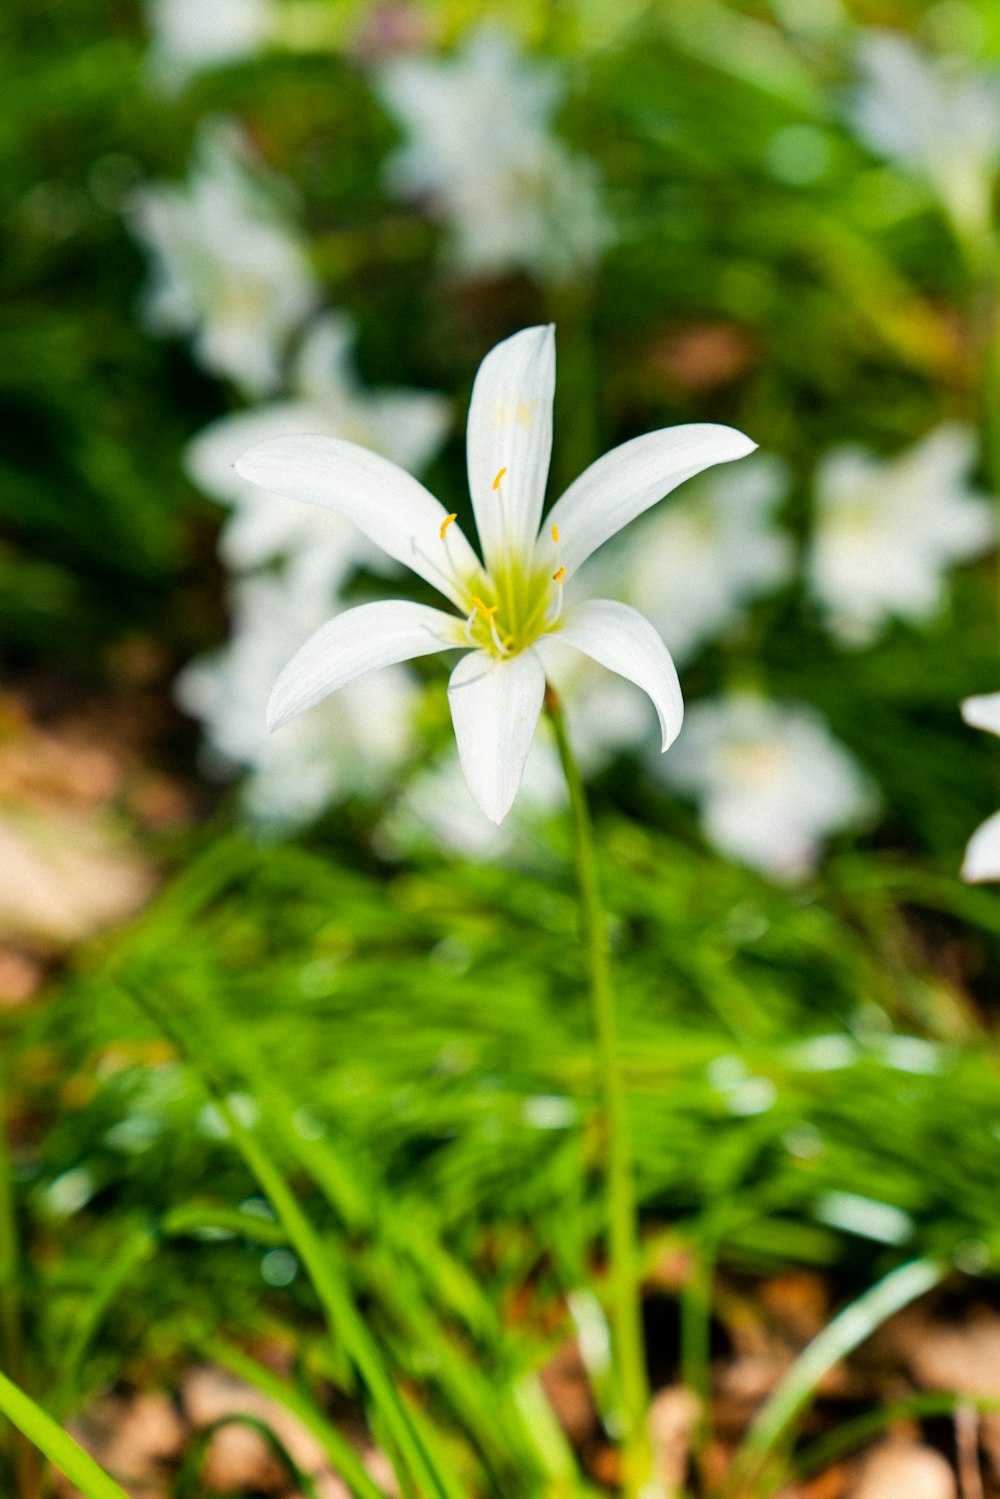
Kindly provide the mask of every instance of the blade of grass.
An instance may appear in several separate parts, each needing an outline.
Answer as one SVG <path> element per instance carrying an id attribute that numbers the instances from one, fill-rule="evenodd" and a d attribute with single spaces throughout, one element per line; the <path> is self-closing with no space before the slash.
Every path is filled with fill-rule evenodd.
<path id="1" fill-rule="evenodd" d="M 6 1077 L 0 1071 L 0 1358 L 16 1379 L 26 1383 L 25 1352 L 20 1274 L 21 1253 L 16 1211 L 12 1165 L 7 1133 L 6 1106 Z M 43 1469 L 36 1449 L 15 1426 L 12 1432 L 13 1458 L 21 1490 L 29 1499 L 39 1491 Z"/>
<path id="2" fill-rule="evenodd" d="M 62 1354 L 59 1378 L 50 1401 L 51 1408 L 59 1418 L 66 1414 L 77 1394 L 76 1383 L 86 1354 L 101 1323 L 119 1290 L 150 1254 L 155 1243 L 155 1234 L 151 1228 L 144 1226 L 127 1238 L 119 1253 L 98 1279 L 90 1296 L 78 1315 L 73 1334 Z"/>
<path id="3" fill-rule="evenodd" d="M 369 1475 L 353 1446 L 302 1391 L 282 1380 L 270 1370 L 246 1353 L 221 1339 L 207 1338 L 198 1341 L 201 1352 L 293 1415 L 321 1446 L 333 1471 L 343 1479 L 357 1499 L 385 1499 L 384 1492 Z"/>
<path id="4" fill-rule="evenodd" d="M 0 1412 L 88 1499 L 128 1499 L 127 1495 L 89 1455 L 40 1407 L 0 1372 Z"/>
<path id="5" fill-rule="evenodd" d="M 315 1480 L 297 1464 L 282 1441 L 266 1422 L 249 1414 L 234 1413 L 220 1418 L 199 1430 L 191 1442 L 177 1477 L 174 1493 L 176 1499 L 195 1499 L 200 1488 L 198 1474 L 212 1440 L 217 1432 L 231 1426 L 239 1426 L 250 1430 L 261 1436 L 271 1453 L 285 1471 L 289 1480 L 305 1499 L 320 1499 Z"/>
<path id="6" fill-rule="evenodd" d="M 995 1413 L 1000 1411 L 1000 1398 L 957 1394 L 928 1394 L 914 1396 L 888 1404 L 845 1423 L 812 1443 L 796 1456 L 792 1466 L 796 1478 L 807 1479 L 858 1447 L 896 1421 L 943 1415 L 953 1416 L 960 1407 L 969 1407 L 981 1413 Z"/>
<path id="7" fill-rule="evenodd" d="M 733 1473 L 738 1482 L 754 1483 L 802 1410 L 808 1405 L 825 1374 L 862 1343 L 886 1320 L 938 1284 L 951 1268 L 945 1262 L 923 1257 L 895 1268 L 843 1310 L 803 1350 L 759 1412 L 734 1460 Z"/>
<path id="8" fill-rule="evenodd" d="M 191 1044 L 183 1024 L 178 1019 L 180 1008 L 163 1005 L 147 990 L 122 990 L 176 1046 L 214 1101 L 236 1146 L 270 1203 L 307 1272 L 325 1314 L 332 1337 L 339 1339 L 382 1416 L 394 1445 L 419 1490 L 436 1499 L 461 1499 L 462 1491 L 457 1478 L 439 1473 L 416 1427 L 412 1412 L 405 1405 L 353 1300 L 330 1244 L 320 1239 L 281 1172 L 252 1130 L 243 1125 L 228 1101 L 224 1087 L 200 1046 Z"/>

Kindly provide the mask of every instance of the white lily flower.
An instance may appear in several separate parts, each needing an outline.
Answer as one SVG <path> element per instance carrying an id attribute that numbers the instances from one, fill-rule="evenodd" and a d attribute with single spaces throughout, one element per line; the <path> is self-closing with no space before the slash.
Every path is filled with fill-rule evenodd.
<path id="1" fill-rule="evenodd" d="M 969 487 L 967 475 L 977 456 L 973 431 L 957 424 L 943 424 L 897 458 L 885 461 L 859 448 L 843 447 L 830 452 L 819 464 L 816 476 L 816 512 L 808 568 L 811 591 L 826 613 L 830 630 L 847 645 L 868 644 L 893 615 L 914 624 L 931 619 L 945 600 L 945 574 L 950 567 L 984 554 L 996 544 L 996 523 L 992 504 Z"/>
<path id="2" fill-rule="evenodd" d="M 924 179 L 937 195 L 955 223 L 965 231 L 980 232 L 991 221 L 993 185 L 1000 156 L 1000 76 L 959 70 L 948 60 L 931 58 L 903 34 L 877 29 L 866 34 L 859 55 L 864 77 L 854 103 L 854 124 L 859 135 L 874 151 Z"/>
<path id="3" fill-rule="evenodd" d="M 1000 812 L 996 812 L 980 825 L 968 843 L 961 870 L 961 877 L 968 882 L 1000 881 Z M 961 703 L 962 717 L 967 724 L 1000 736 L 1000 693 L 970 696 Z"/>
<path id="4" fill-rule="evenodd" d="M 758 454 L 744 464 L 703 477 L 676 502 L 638 529 L 623 560 L 623 575 L 629 578 L 629 596 L 656 627 L 679 665 L 692 658 L 701 647 L 739 625 L 749 602 L 786 582 L 794 566 L 794 549 L 790 536 L 774 523 L 773 513 L 788 491 L 789 475 L 786 465 L 773 455 Z"/>
<path id="5" fill-rule="evenodd" d="M 663 763 L 662 774 L 671 786 L 697 799 L 704 835 L 720 852 L 781 882 L 798 880 L 816 868 L 824 838 L 867 817 L 875 804 L 872 784 L 843 746 L 833 737 L 822 715 L 808 705 L 774 703 L 744 692 L 699 702 L 689 709 L 684 731 L 671 757 Z"/>
<path id="6" fill-rule="evenodd" d="M 320 588 L 310 592 L 286 579 L 267 574 L 238 580 L 233 592 L 233 630 L 231 640 L 217 653 L 189 664 L 178 677 L 175 690 L 179 706 L 202 723 L 209 748 L 208 769 L 225 776 L 244 768 L 250 772 L 240 789 L 243 808 L 252 822 L 285 830 L 307 824 L 328 807 L 352 795 L 376 795 L 383 790 L 408 759 L 413 747 L 412 725 L 419 688 L 403 667 L 392 667 L 371 684 L 352 684 L 325 703 L 319 712 L 301 719 L 278 736 L 267 733 L 265 718 L 266 702 L 276 675 L 291 653 L 329 612 L 329 594 Z"/>
<path id="7" fill-rule="evenodd" d="M 301 237 L 282 218 L 259 173 L 251 173 L 251 156 L 240 130 L 232 121 L 209 119 L 200 126 L 194 170 L 185 184 L 146 186 L 136 195 L 132 212 L 132 230 L 152 255 L 152 280 L 146 298 L 146 317 L 155 333 L 192 335 L 196 357 L 209 372 L 229 377 L 243 392 L 259 396 L 274 388 L 278 380 L 284 344 L 315 306 L 320 294 Z"/>
<path id="8" fill-rule="evenodd" d="M 437 394 L 390 388 L 364 390 L 357 381 L 351 356 L 354 334 L 352 321 L 344 315 L 326 314 L 313 321 L 293 370 L 294 399 L 274 402 L 216 419 L 189 444 L 185 456 L 186 471 L 197 486 L 232 509 L 220 537 L 220 552 L 228 567 L 239 574 L 285 558 L 296 575 L 304 572 L 307 591 L 313 579 L 336 590 L 355 567 L 379 567 L 385 560 L 348 519 L 330 511 L 318 512 L 285 497 L 266 493 L 237 474 L 233 464 L 249 447 L 270 437 L 312 433 L 347 439 L 374 450 L 411 472 L 419 472 L 438 451 L 450 424 L 449 404 Z"/>
<path id="9" fill-rule="evenodd" d="M 343 440 L 312 435 L 273 438 L 252 448 L 236 465 L 240 475 L 266 489 L 331 509 L 352 519 L 367 537 L 434 586 L 453 605 L 454 613 L 412 602 L 384 601 L 349 610 L 323 626 L 290 662 L 276 683 L 267 712 L 275 729 L 361 674 L 385 665 L 456 648 L 466 651 L 450 678 L 449 698 L 463 771 L 475 801 L 492 820 L 500 824 L 513 802 L 543 703 L 546 676 L 537 646 L 558 639 L 646 690 L 658 711 L 664 751 L 678 733 L 684 709 L 675 667 L 659 636 L 644 617 L 624 603 L 599 598 L 564 607 L 565 584 L 600 545 L 679 484 L 714 463 L 738 459 L 753 450 L 753 442 L 732 428 L 707 424 L 683 426 L 643 435 L 604 455 L 571 485 L 540 527 L 551 446 L 555 364 L 554 329 L 529 328 L 499 344 L 484 360 L 475 379 L 468 421 L 468 474 L 483 556 L 481 562 L 455 519 L 415 478 L 383 458 Z"/>
<path id="10" fill-rule="evenodd" d="M 564 91 L 556 66 L 526 58 L 506 32 L 487 25 L 470 32 L 452 57 L 404 56 L 383 64 L 375 73 L 375 86 L 385 106 L 406 132 L 406 141 L 386 162 L 388 188 L 407 199 L 425 199 L 451 229 L 451 256 L 458 267 L 474 275 L 491 275 L 519 268 L 533 274 L 564 276 L 593 265 L 609 238 L 609 227 L 601 209 L 596 169 L 589 160 L 573 152 L 553 134 L 552 121 Z"/>
<path id="11" fill-rule="evenodd" d="M 273 0 L 157 0 L 147 0 L 146 13 L 151 39 L 148 69 L 152 82 L 167 91 L 178 91 L 197 73 L 244 60 L 257 54 L 271 38 L 275 22 Z"/>

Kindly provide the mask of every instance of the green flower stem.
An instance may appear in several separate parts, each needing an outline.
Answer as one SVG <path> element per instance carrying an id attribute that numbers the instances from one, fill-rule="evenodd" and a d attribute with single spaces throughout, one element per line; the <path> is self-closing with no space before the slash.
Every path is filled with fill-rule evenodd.
<path id="1" fill-rule="evenodd" d="M 627 1101 L 618 1051 L 617 1020 L 610 973 L 608 925 L 600 894 L 593 830 L 582 778 L 569 742 L 561 704 L 552 687 L 546 688 L 546 702 L 570 796 L 583 932 L 589 966 L 606 1130 L 609 1249 L 613 1340 L 624 1420 L 624 1493 L 632 1499 L 650 1482 L 650 1453 L 647 1425 L 649 1399 L 640 1299 L 637 1212 L 628 1134 Z"/>
<path id="2" fill-rule="evenodd" d="M 60 1426 L 4 1375 L 0 1372 L 0 1412 L 88 1499 L 129 1499 L 126 1494 Z"/>

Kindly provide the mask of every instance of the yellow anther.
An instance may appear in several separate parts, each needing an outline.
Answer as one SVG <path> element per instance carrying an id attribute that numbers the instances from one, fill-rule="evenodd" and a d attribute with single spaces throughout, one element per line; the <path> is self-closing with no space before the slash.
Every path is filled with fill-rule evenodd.
<path id="1" fill-rule="evenodd" d="M 561 584 L 565 576 L 566 570 L 565 566 L 561 566 L 552 576 L 552 578 L 557 584 Z"/>
<path id="2" fill-rule="evenodd" d="M 448 528 L 457 518 L 457 513 L 452 513 L 447 515 L 445 519 L 441 524 L 439 533 L 442 540 L 444 540 Z"/>
<path id="3" fill-rule="evenodd" d="M 508 470 L 506 466 L 499 470 L 492 483 L 492 489 L 495 491 L 499 490 L 502 479 Z"/>
<path id="4" fill-rule="evenodd" d="M 471 600 L 474 606 L 488 619 L 497 612 L 499 605 L 487 607 L 484 602 L 477 596 L 471 594 Z"/>
<path id="5" fill-rule="evenodd" d="M 551 529 L 552 541 L 558 545 L 560 541 L 559 526 L 554 524 Z"/>

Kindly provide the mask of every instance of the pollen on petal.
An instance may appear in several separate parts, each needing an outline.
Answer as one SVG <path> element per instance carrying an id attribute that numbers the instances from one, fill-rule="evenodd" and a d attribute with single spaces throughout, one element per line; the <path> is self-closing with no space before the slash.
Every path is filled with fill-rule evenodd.
<path id="1" fill-rule="evenodd" d="M 565 566 L 561 566 L 552 576 L 552 580 L 559 584 L 561 584 L 565 576 L 566 572 Z"/>
<path id="2" fill-rule="evenodd" d="M 499 490 L 502 479 L 508 470 L 506 466 L 499 470 L 492 483 L 492 489 L 495 491 Z"/>
<path id="3" fill-rule="evenodd" d="M 552 541 L 558 545 L 560 541 L 560 535 L 558 525 L 554 524 L 551 528 Z"/>
<path id="4" fill-rule="evenodd" d="M 440 529 L 440 538 L 444 540 L 448 528 L 457 518 L 457 512 L 448 514 L 445 519 L 441 524 Z"/>

